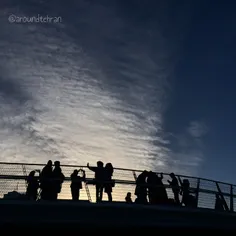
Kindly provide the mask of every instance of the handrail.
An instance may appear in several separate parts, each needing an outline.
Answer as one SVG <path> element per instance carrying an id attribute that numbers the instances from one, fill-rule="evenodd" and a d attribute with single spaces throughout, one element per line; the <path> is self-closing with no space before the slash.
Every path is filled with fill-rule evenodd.
<path id="1" fill-rule="evenodd" d="M 7 175 L 0 175 L 0 179 L 18 180 L 24 180 L 28 177 L 17 175 L 19 176 Z M 121 184 L 132 185 L 136 185 L 136 182 L 134 181 L 122 180 L 116 179 L 112 179 L 116 182 L 114 183 Z M 214 194 L 217 192 L 215 191 L 202 188 L 199 188 L 198 191 L 204 193 Z M 228 193 L 221 191 L 221 193 L 225 196 L 230 197 L 231 195 L 230 193 Z M 163 184 L 163 186 L 167 189 L 171 189 L 171 186 L 167 184 Z M 190 191 L 194 191 L 193 192 L 197 190 L 197 188 L 191 187 L 190 186 Z M 70 177 L 65 177 L 64 181 L 71 181 Z M 86 183 L 88 180 L 88 182 L 93 180 L 93 178 L 86 178 Z M 236 198 L 236 194 L 231 194 L 233 195 L 232 196 Z M 145 185 L 150 187 L 152 185 Z M 157 186 L 155 187 L 161 187 L 159 186 L 155 185 Z M 40 177 L 35 177 L 38 178 Z M 105 181 L 104 183 L 106 183 Z"/>
<path id="2" fill-rule="evenodd" d="M 176 176 L 179 176 L 184 178 L 195 179 L 200 179 L 206 181 L 213 182 L 217 182 L 218 184 L 222 184 L 230 186 L 232 185 L 233 186 L 236 188 L 236 185 L 220 181 L 216 180 L 199 177 L 193 176 L 184 175 L 180 174 L 176 174 Z M 4 162 L 0 162 L 0 165 L 20 165 L 37 166 L 44 166 L 47 164 L 43 163 L 44 164 L 36 163 L 26 163 Z M 143 172 L 143 170 L 132 169 L 126 168 L 114 167 L 114 170 L 134 171 L 137 172 Z M 71 165 L 61 164 L 61 167 L 66 167 L 83 168 L 87 168 L 87 165 Z M 162 173 L 164 174 L 162 175 L 169 175 L 169 173 L 161 172 L 154 172 L 159 174 Z"/>

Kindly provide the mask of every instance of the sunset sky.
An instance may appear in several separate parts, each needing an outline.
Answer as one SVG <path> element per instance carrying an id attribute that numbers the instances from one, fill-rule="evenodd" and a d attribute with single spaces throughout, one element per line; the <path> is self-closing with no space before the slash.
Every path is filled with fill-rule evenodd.
<path id="1" fill-rule="evenodd" d="M 87 0 L 71 1 L 51 0 L 25 0 L 20 2 L 16 0 L 2 0 L 0 4 L 0 106 L 0 161 L 46 163 L 48 159 L 60 160 L 62 164 L 95 164 L 97 160 L 112 162 L 114 166 L 139 169 L 151 169 L 157 171 L 173 171 L 180 174 L 190 174 L 235 183 L 235 137 L 236 127 L 234 123 L 236 119 L 235 105 L 236 99 L 235 65 L 236 57 L 236 16 L 235 12 L 236 2 L 230 1 L 148 0 L 103 0 L 93 1 Z M 60 22 L 39 22 L 35 20 L 38 16 L 52 18 L 59 17 Z M 10 16 L 18 20 L 13 23 Z"/>

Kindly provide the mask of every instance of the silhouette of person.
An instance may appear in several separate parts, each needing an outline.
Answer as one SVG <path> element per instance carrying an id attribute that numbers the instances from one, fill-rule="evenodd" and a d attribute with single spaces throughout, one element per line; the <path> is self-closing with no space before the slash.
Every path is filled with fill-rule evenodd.
<path id="1" fill-rule="evenodd" d="M 65 177 L 63 173 L 62 172 L 60 165 L 60 161 L 55 161 L 54 164 L 54 168 L 52 172 L 53 183 L 52 190 L 52 194 L 53 192 L 52 198 L 53 200 L 57 200 L 58 194 L 59 193 L 61 192 L 62 183 L 64 182 Z"/>
<path id="2" fill-rule="evenodd" d="M 148 190 L 149 202 L 151 204 L 166 203 L 168 199 L 168 198 L 165 187 L 162 181 L 163 177 L 162 173 L 160 178 L 156 173 L 155 173 L 151 171 L 148 174 L 147 182 L 148 186 Z"/>
<path id="3" fill-rule="evenodd" d="M 137 177 L 136 182 L 135 194 L 137 197 L 137 199 L 135 201 L 136 203 L 145 204 L 147 203 L 147 184 L 146 179 L 148 175 L 148 171 L 145 170 Z"/>
<path id="4" fill-rule="evenodd" d="M 102 201 L 103 194 L 104 182 L 104 169 L 103 165 L 104 166 L 103 162 L 99 161 L 97 163 L 97 167 L 90 167 L 88 162 L 87 165 L 88 169 L 89 169 L 94 172 L 95 172 L 95 179 L 94 177 L 95 182 L 94 183 L 96 187 L 96 202 L 98 202 Z"/>
<path id="5" fill-rule="evenodd" d="M 149 203 L 152 204 L 156 204 L 158 201 L 158 181 L 159 181 L 158 177 L 155 172 L 150 171 L 148 174 L 147 181 L 148 195 L 149 199 Z"/>
<path id="6" fill-rule="evenodd" d="M 112 202 L 112 189 L 114 186 L 114 182 L 112 180 L 113 171 L 114 171 L 113 167 L 111 163 L 107 163 L 105 166 L 104 171 L 104 189 L 108 196 L 108 201 L 111 202 Z"/>
<path id="7" fill-rule="evenodd" d="M 220 196 L 218 192 L 215 196 L 216 197 L 215 202 L 215 210 L 220 211 L 224 211 L 224 205 L 222 199 L 221 200 Z"/>
<path id="8" fill-rule="evenodd" d="M 27 185 L 28 183 L 27 188 L 26 195 L 29 200 L 36 200 L 37 198 L 37 196 L 38 192 L 37 192 L 39 187 L 39 183 L 37 177 L 35 175 L 35 171 L 31 171 L 28 176 L 27 179 Z"/>
<path id="9" fill-rule="evenodd" d="M 71 183 L 70 187 L 71 187 L 72 200 L 74 201 L 78 201 L 79 199 L 80 193 L 80 189 L 82 189 L 82 181 L 85 181 L 86 176 L 85 175 L 85 171 L 81 169 L 78 171 L 76 168 L 73 173 L 71 175 Z M 78 175 L 79 171 L 83 172 L 82 173 L 82 177 Z"/>
<path id="10" fill-rule="evenodd" d="M 163 175 L 161 172 L 160 178 L 157 174 L 157 194 L 156 198 L 157 197 L 156 201 L 157 203 L 166 204 L 168 201 L 168 197 L 165 186 L 164 185 L 162 181 L 163 177 Z"/>
<path id="11" fill-rule="evenodd" d="M 196 198 L 195 200 L 194 196 L 190 195 L 190 184 L 188 179 L 184 179 L 183 181 L 182 188 L 182 204 L 183 204 L 188 207 L 188 206 L 195 207 L 197 205 L 196 202 Z"/>
<path id="12" fill-rule="evenodd" d="M 185 206 L 189 205 L 189 196 L 190 192 L 189 190 L 190 184 L 188 180 L 189 179 L 184 179 L 182 185 L 182 202 Z"/>
<path id="13" fill-rule="evenodd" d="M 41 192 L 41 199 L 45 200 L 49 200 L 52 199 L 52 162 L 50 159 L 44 168 L 43 168 L 41 173 L 40 176 L 40 187 L 42 191 Z"/>
<path id="14" fill-rule="evenodd" d="M 170 177 L 172 178 L 171 182 L 169 179 L 168 182 L 172 189 L 172 191 L 174 195 L 174 199 L 177 204 L 180 204 L 179 195 L 179 190 L 180 192 L 178 181 L 174 173 L 170 173 Z"/>
<path id="15" fill-rule="evenodd" d="M 131 192 L 128 192 L 125 198 L 126 203 L 133 203 L 131 196 Z"/>

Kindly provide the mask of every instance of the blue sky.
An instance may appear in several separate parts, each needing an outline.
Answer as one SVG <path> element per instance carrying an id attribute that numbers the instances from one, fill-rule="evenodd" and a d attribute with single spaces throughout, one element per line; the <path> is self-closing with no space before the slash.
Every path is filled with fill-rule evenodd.
<path id="1" fill-rule="evenodd" d="M 204 161 L 199 169 L 199 174 L 206 176 L 214 176 L 217 178 L 235 182 L 234 172 L 235 154 L 235 126 L 234 122 L 236 115 L 234 106 L 236 99 L 235 94 L 236 82 L 234 78 L 236 74 L 234 66 L 236 51 L 234 46 L 236 37 L 235 25 L 236 21 L 235 14 L 235 3 L 232 1 L 213 1 L 215 2 L 205 1 L 210 2 L 203 7 L 199 6 L 196 11 L 187 37 L 185 43 L 183 57 L 176 70 L 172 100 L 170 108 L 166 115 L 168 121 L 166 126 L 173 131 L 179 132 L 186 122 L 190 120 L 196 120 L 204 123 L 208 130 L 203 139 L 204 151 Z"/>
<path id="2" fill-rule="evenodd" d="M 235 72 L 234 68 L 235 56 L 236 21 L 234 1 L 143 1 L 92 1 L 86 0 L 66 2 L 62 1 L 27 0 L 20 2 L 13 0 L 1 2 L 0 23 L 2 30 L 0 34 L 0 99 L 1 109 L 0 113 L 1 161 L 47 162 L 48 158 L 58 159 L 67 164 L 79 164 L 94 163 L 99 159 L 113 162 L 115 166 L 122 166 L 141 169 L 145 168 L 160 171 L 172 171 L 182 174 L 191 174 L 235 183 L 234 172 L 235 139 L 235 108 Z M 8 17 L 12 14 L 29 19 L 39 16 L 60 17 L 61 21 L 56 23 L 24 22 L 10 23 Z"/>

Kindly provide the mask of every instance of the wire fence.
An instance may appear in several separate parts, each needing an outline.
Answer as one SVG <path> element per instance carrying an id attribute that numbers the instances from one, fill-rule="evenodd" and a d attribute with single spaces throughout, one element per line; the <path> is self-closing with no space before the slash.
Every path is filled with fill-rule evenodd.
<path id="1" fill-rule="evenodd" d="M 215 197 L 217 193 L 220 193 L 227 205 L 227 207 L 230 211 L 234 211 L 236 203 L 236 186 L 229 184 L 206 179 L 187 176 L 177 175 L 175 176 L 179 179 L 180 185 L 183 179 L 188 179 L 190 183 L 190 187 L 195 193 L 197 201 L 197 206 L 201 208 L 206 208 L 213 209 L 215 206 Z M 26 177 L 32 170 L 41 170 L 45 166 L 42 164 L 10 163 L 0 163 L 0 198 L 5 198 L 8 193 L 15 191 L 24 194 L 26 191 Z M 135 192 L 135 178 L 143 172 L 141 170 L 137 170 L 114 168 L 113 178 L 115 181 L 115 186 L 112 193 L 113 201 L 125 201 L 125 199 L 127 192 L 131 192 L 133 200 L 135 199 L 134 190 Z M 94 177 L 94 172 L 90 171 L 86 166 L 61 165 L 62 171 L 66 178 L 62 186 L 61 192 L 58 197 L 60 199 L 64 199 L 68 200 L 71 199 L 70 176 L 73 173 L 74 169 L 83 169 L 86 173 L 86 180 L 92 180 Z M 95 187 L 96 186 L 89 184 L 86 192 L 86 186 L 84 185 L 80 192 L 80 200 L 89 200 L 88 191 L 92 202 L 95 202 Z M 163 182 L 166 187 L 168 198 L 174 198 L 172 191 L 167 181 L 170 180 L 169 173 L 163 173 Z M 103 198 L 104 202 L 108 200 L 106 193 L 104 193 Z"/>

